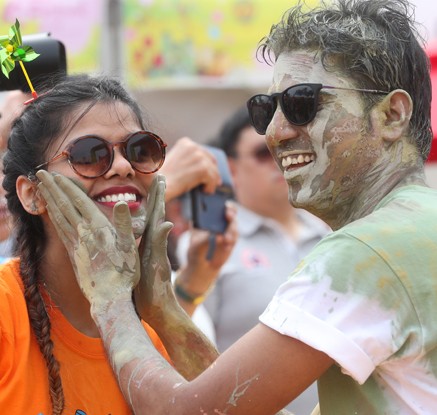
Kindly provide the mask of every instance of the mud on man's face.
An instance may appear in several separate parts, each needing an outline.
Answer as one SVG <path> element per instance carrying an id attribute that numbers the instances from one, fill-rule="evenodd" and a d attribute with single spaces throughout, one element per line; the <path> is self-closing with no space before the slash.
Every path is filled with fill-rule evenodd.
<path id="1" fill-rule="evenodd" d="M 319 96 L 318 111 L 314 119 L 307 125 L 295 126 L 286 119 L 279 105 L 267 130 L 266 137 L 267 143 L 289 186 L 289 200 L 296 207 L 305 208 L 313 212 L 332 211 L 345 204 L 351 203 L 375 161 L 381 155 L 381 142 L 368 133 L 368 115 L 365 111 L 364 103 L 361 92 L 330 89 L 322 89 Z M 335 72 L 329 72 L 324 69 L 319 59 L 314 59 L 314 54 L 307 51 L 296 51 L 280 54 L 274 69 L 274 80 L 269 93 L 280 92 L 291 86 L 302 83 L 319 83 L 326 85 L 347 88 L 357 88 L 350 79 Z"/>

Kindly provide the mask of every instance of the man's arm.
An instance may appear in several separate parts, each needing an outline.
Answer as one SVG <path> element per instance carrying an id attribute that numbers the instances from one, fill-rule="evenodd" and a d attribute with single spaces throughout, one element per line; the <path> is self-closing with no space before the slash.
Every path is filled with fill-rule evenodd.
<path id="1" fill-rule="evenodd" d="M 258 415 L 275 414 L 303 391 L 333 363 L 329 357 L 292 338 L 284 336 L 261 324 L 256 327 L 222 355 L 207 370 L 192 381 L 187 381 L 172 368 L 158 353 L 145 332 L 136 324 L 131 324 L 135 319 L 135 311 L 131 304 L 112 302 L 111 310 L 103 312 L 93 307 L 93 317 L 101 331 L 102 338 L 123 392 L 135 415 L 154 413 L 154 415 L 169 414 L 213 414 Z"/>
<path id="2" fill-rule="evenodd" d="M 137 308 L 144 320 L 155 329 L 165 346 L 175 367 L 188 379 L 194 378 L 213 362 L 217 356 L 217 351 L 208 339 L 194 324 L 191 319 L 179 306 L 174 296 L 170 279 L 170 269 L 166 253 L 167 235 L 172 225 L 164 220 L 164 203 L 165 183 L 162 175 L 156 178 L 149 192 L 147 211 L 148 221 L 140 248 L 142 256 L 138 261 L 138 253 L 133 235 L 130 215 L 126 205 L 120 202 L 114 209 L 114 226 L 81 189 L 68 179 L 60 175 L 53 176 L 47 172 L 42 171 L 37 174 L 41 182 L 39 188 L 45 199 L 50 216 L 68 252 L 78 278 L 84 278 L 82 287 L 87 284 L 98 284 L 110 291 L 119 289 L 124 301 L 132 301 L 132 287 L 137 286 L 136 290 Z M 125 275 L 121 279 L 124 285 L 117 286 L 111 282 L 114 275 Z M 94 275 L 106 275 L 102 280 L 88 281 Z M 136 284 L 141 275 L 141 283 Z"/>
<path id="3" fill-rule="evenodd" d="M 105 232 L 110 228 L 93 202 L 71 181 L 57 175 L 55 180 L 46 172 L 40 172 L 36 174 L 41 181 L 40 187 L 52 217 L 56 217 L 56 226 L 66 245 L 74 245 L 74 251 L 82 254 L 81 258 L 95 258 L 97 248 L 92 239 L 71 231 L 84 229 L 80 215 L 86 219 L 87 231 L 90 236 L 102 229 L 101 236 L 109 239 L 105 246 L 121 247 L 113 252 L 121 252 L 116 258 L 109 258 L 106 251 L 101 254 L 106 260 L 99 272 L 89 272 L 82 261 L 76 269 L 77 278 L 83 292 L 90 302 L 92 315 L 98 327 L 107 352 L 125 398 L 135 414 L 231 414 L 240 415 L 274 414 L 302 392 L 333 364 L 333 360 L 326 355 L 292 338 L 282 335 L 262 324 L 258 325 L 223 354 L 207 369 L 191 381 L 186 380 L 158 353 L 140 323 L 131 299 L 132 288 L 138 283 L 138 274 L 135 270 L 136 255 L 132 251 L 132 235 L 127 232 L 129 223 L 123 203 L 117 204 L 114 210 L 115 232 Z M 153 247 L 159 246 L 164 250 L 168 226 L 161 222 L 157 227 L 152 240 Z M 90 219 L 94 209 L 99 212 L 97 230 Z M 190 345 L 189 337 L 183 346 Z M 72 262 L 79 258 L 72 254 Z M 48 197 L 52 191 L 56 197 Z"/>
<path id="4" fill-rule="evenodd" d="M 141 270 L 141 278 L 139 284 L 135 287 L 134 294 L 136 309 L 140 316 L 152 326 L 164 344 L 177 370 L 187 379 L 192 379 L 202 372 L 215 360 L 218 355 L 216 348 L 194 323 L 184 310 L 180 306 L 174 295 L 171 279 L 171 271 L 168 259 L 166 246 L 168 233 L 171 229 L 171 224 L 165 221 L 165 180 L 163 176 L 157 176 L 150 190 L 147 208 L 147 225 L 139 246 Z M 192 267 L 191 271 L 196 275 L 212 268 L 208 262 L 203 268 L 197 265 Z M 197 261 L 203 264 L 207 261 Z M 222 251 L 220 246 L 218 252 Z"/>

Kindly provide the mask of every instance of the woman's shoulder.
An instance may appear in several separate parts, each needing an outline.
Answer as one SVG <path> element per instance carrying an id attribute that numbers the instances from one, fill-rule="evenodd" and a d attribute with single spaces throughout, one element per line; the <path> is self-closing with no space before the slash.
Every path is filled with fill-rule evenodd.
<path id="1" fill-rule="evenodd" d="M 20 275 L 19 265 L 20 263 L 18 258 L 12 258 L 0 264 L 0 296 L 3 297 L 8 295 L 15 296 L 23 293 L 23 287 Z"/>
<path id="2" fill-rule="evenodd" d="M 13 259 L 0 265 L 0 342 L 4 345 L 3 339 L 10 339 L 7 343 L 11 344 L 18 327 L 24 328 L 24 322 L 28 320 L 26 303 L 24 297 L 23 286 L 21 282 L 19 268 L 19 259 Z"/>

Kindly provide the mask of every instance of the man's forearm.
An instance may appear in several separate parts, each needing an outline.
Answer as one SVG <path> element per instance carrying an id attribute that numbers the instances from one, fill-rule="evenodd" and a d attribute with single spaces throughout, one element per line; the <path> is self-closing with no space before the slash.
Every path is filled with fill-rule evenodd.
<path id="1" fill-rule="evenodd" d="M 176 369 L 182 375 L 188 380 L 194 379 L 215 361 L 219 354 L 215 347 L 203 333 L 193 322 L 191 318 L 178 305 L 176 310 L 166 312 L 160 324 L 153 326 L 164 345 L 171 358 Z"/>
<path id="2" fill-rule="evenodd" d="M 163 391 L 171 391 L 174 385 L 179 385 L 186 382 L 184 378 L 176 372 L 164 358 L 159 354 L 137 316 L 132 304 L 113 302 L 102 310 L 92 307 L 92 315 L 99 329 L 101 337 L 123 394 L 127 402 L 136 415 L 142 414 L 153 413 L 153 408 L 159 407 L 160 398 L 164 398 L 165 394 L 157 393 L 153 399 L 149 393 L 149 385 L 156 385 L 156 378 L 165 383 Z M 142 396 L 147 396 L 147 403 L 142 402 Z M 152 386 L 153 390 L 159 392 L 160 388 Z"/>

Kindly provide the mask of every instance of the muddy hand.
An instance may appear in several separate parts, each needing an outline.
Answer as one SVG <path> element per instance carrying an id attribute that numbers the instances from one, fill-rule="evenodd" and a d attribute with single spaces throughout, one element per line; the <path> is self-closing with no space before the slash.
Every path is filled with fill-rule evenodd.
<path id="1" fill-rule="evenodd" d="M 132 230 L 132 225 L 129 210 L 125 202 L 118 202 L 114 208 L 114 225 L 106 217 L 80 187 L 71 180 L 58 174 L 53 175 L 42 170 L 36 174 L 40 182 L 38 186 L 46 202 L 49 216 L 65 246 L 70 257 L 79 285 L 93 307 L 104 307 L 108 302 L 120 299 L 131 299 L 132 288 L 139 281 L 139 264 L 138 255 Z"/>
<path id="2" fill-rule="evenodd" d="M 153 326 L 153 319 L 157 314 L 161 314 L 167 302 L 174 300 L 171 282 L 171 269 L 167 254 L 167 237 L 173 225 L 169 222 L 165 221 L 165 178 L 161 175 L 157 175 L 150 189 L 147 204 L 147 224 L 139 247 L 141 276 L 140 281 L 134 292 L 137 311 L 143 319 L 147 321 Z"/>

